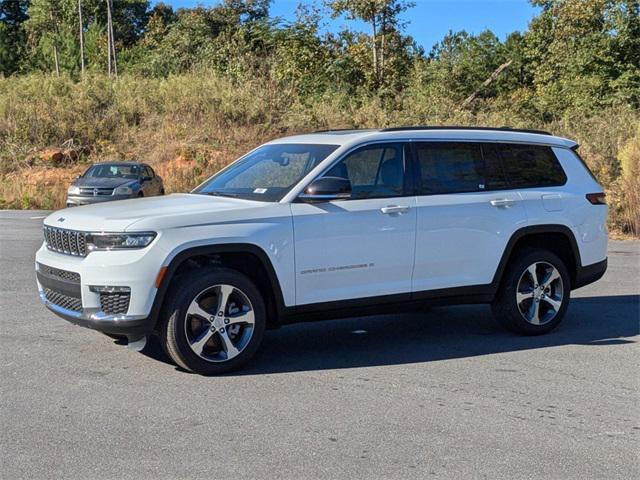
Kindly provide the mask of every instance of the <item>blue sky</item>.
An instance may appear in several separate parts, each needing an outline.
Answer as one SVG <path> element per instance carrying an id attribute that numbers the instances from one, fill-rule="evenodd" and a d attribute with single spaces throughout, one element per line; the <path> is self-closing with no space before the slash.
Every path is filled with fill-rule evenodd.
<path id="1" fill-rule="evenodd" d="M 510 33 L 517 30 L 522 31 L 526 29 L 529 22 L 539 10 L 531 6 L 527 0 L 414 0 L 416 6 L 404 13 L 404 20 L 409 22 L 405 31 L 414 37 L 428 52 L 433 44 L 441 40 L 449 30 L 457 31 L 463 29 L 471 33 L 479 33 L 485 29 L 490 29 L 502 40 Z M 271 7 L 271 15 L 281 17 L 286 20 L 294 20 L 296 7 L 301 0 L 273 0 Z M 175 8 L 184 7 L 192 7 L 196 5 L 211 6 L 220 2 L 213 0 L 162 0 Z M 362 29 L 364 25 L 339 19 L 329 22 L 326 28 L 335 31 L 345 24 L 355 29 Z"/>

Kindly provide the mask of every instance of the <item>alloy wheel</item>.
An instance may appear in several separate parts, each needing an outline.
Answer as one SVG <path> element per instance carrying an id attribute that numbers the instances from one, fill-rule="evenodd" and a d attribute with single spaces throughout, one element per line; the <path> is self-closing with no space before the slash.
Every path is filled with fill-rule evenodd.
<path id="1" fill-rule="evenodd" d="M 562 306 L 564 294 L 564 287 L 561 275 L 557 268 L 547 262 L 534 262 L 521 275 L 518 283 L 516 295 L 516 302 L 521 315 L 529 323 L 535 325 L 543 325 L 550 322 L 555 318 Z"/>
<path id="2" fill-rule="evenodd" d="M 255 324 L 254 309 L 247 295 L 238 288 L 228 284 L 222 284 L 209 287 L 196 295 L 190 304 L 185 316 L 185 332 L 187 341 L 192 351 L 202 359 L 209 362 L 225 362 L 239 355 L 248 345 L 253 335 Z"/>

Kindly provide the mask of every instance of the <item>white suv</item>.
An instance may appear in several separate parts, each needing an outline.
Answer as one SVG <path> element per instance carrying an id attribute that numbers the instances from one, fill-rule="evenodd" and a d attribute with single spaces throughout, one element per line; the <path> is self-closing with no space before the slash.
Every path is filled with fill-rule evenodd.
<path id="1" fill-rule="evenodd" d="M 44 221 L 45 242 L 36 255 L 38 285 L 42 302 L 55 313 L 72 322 L 135 342 L 156 333 L 169 355 L 180 367 L 206 375 L 230 371 L 246 363 L 258 349 L 265 329 L 309 319 L 353 316 L 434 304 L 491 303 L 496 317 L 509 329 L 524 334 L 543 334 L 557 326 L 566 312 L 571 290 L 600 279 L 606 269 L 607 234 L 605 194 L 576 153 L 577 143 L 542 132 L 491 128 L 412 127 L 375 130 L 328 131 L 279 139 L 260 146 L 209 179 L 191 193 L 91 205 L 55 212 Z"/>

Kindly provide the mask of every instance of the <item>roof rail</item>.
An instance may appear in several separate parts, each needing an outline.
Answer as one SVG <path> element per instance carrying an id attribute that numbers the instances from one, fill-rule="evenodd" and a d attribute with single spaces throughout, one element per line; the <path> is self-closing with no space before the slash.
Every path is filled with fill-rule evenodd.
<path id="1" fill-rule="evenodd" d="M 382 128 L 380 131 L 384 132 L 405 131 L 432 130 L 468 130 L 491 131 L 506 131 L 547 135 L 553 135 L 550 132 L 541 130 L 527 129 L 518 129 L 506 126 L 500 127 L 488 127 L 466 126 L 403 126 L 399 127 Z"/>
<path id="2" fill-rule="evenodd" d="M 358 132 L 375 131 L 379 131 L 379 129 L 365 128 L 345 128 L 343 129 L 329 129 L 313 131 L 312 133 L 314 134 L 323 133 L 331 133 L 352 132 Z"/>

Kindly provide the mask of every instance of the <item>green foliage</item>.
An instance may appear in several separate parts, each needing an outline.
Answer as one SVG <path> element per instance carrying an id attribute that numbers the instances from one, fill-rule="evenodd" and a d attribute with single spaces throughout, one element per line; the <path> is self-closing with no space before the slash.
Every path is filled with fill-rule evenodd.
<path id="1" fill-rule="evenodd" d="M 620 189 L 625 194 L 612 201 L 617 227 L 629 230 L 640 228 L 631 218 L 639 211 L 632 190 L 637 188 L 636 173 L 629 175 L 629 157 L 636 166 L 640 99 L 640 2 L 636 0 L 530 0 L 542 9 L 524 32 L 514 32 L 503 40 L 488 30 L 480 33 L 450 32 L 426 53 L 404 32 L 402 17 L 413 4 L 404 0 L 325 0 L 300 6 L 296 20 L 288 23 L 269 15 L 270 0 L 223 0 L 212 6 L 177 9 L 147 0 L 114 0 L 112 13 L 119 79 L 107 78 L 107 0 L 81 0 L 83 25 L 78 20 L 78 0 L 0 0 L 0 172 L 15 171 L 36 162 L 33 152 L 45 147 L 73 144 L 87 153 L 89 160 L 114 156 L 164 161 L 189 150 L 196 161 L 189 174 L 172 172 L 174 188 L 190 187 L 230 157 L 266 138 L 317 128 L 372 127 L 405 124 L 439 124 L 500 125 L 542 128 L 579 140 L 584 157 L 610 193 Z M 367 33 L 350 29 L 324 34 L 323 19 L 327 14 L 349 21 L 357 19 L 368 24 Z M 17 187 L 10 203 L 0 198 L 0 204 L 31 206 L 43 196 L 34 190 L 25 193 Z M 85 76 L 80 76 L 80 28 L 84 38 Z M 224 145 L 224 159 L 210 153 Z"/>
<path id="2" fill-rule="evenodd" d="M 25 52 L 26 33 L 24 29 L 24 22 L 28 19 L 27 12 L 27 8 L 29 4 L 29 0 L 0 0 L 0 72 L 4 75 L 9 75 L 17 71 L 19 65 Z"/>

